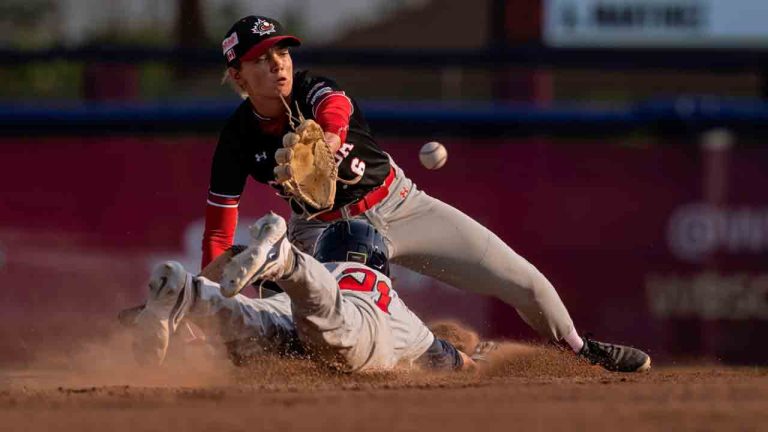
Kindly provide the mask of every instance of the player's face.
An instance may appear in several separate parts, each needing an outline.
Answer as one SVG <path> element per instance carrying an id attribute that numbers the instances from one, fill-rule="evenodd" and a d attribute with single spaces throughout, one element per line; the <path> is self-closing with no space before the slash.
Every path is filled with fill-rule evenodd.
<path id="1" fill-rule="evenodd" d="M 287 98 L 290 94 L 292 89 L 293 68 L 291 56 L 288 47 L 273 47 L 265 54 L 255 59 L 242 62 L 240 70 L 238 82 L 247 92 L 251 99 L 267 98 L 271 99 L 276 98 L 280 95 Z"/>

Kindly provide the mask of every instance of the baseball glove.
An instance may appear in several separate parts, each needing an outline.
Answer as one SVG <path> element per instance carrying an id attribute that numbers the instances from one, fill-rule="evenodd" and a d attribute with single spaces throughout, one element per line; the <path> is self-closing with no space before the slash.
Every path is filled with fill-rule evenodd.
<path id="1" fill-rule="evenodd" d="M 325 140 L 322 128 L 314 121 L 310 119 L 303 119 L 294 132 L 287 133 L 283 138 L 283 148 L 276 150 L 275 157 L 278 164 L 274 172 L 278 183 L 282 184 L 285 192 L 293 197 L 317 210 L 323 210 L 330 209 L 334 203 L 338 173 L 333 153 L 330 147 Z"/>

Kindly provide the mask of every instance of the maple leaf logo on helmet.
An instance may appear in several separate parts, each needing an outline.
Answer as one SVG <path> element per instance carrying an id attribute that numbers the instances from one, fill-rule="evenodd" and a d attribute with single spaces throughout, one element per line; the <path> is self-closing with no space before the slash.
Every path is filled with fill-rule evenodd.
<path id="1" fill-rule="evenodd" d="M 262 36 L 272 33 L 276 31 L 274 24 L 262 19 L 258 19 L 254 25 L 252 29 L 252 33 Z"/>

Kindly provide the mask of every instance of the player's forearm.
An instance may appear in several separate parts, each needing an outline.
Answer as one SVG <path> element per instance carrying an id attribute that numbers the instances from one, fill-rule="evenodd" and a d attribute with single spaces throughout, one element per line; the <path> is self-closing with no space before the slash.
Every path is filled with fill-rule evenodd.
<path id="1" fill-rule="evenodd" d="M 224 253 L 232 244 L 232 239 L 217 238 L 216 236 L 204 236 L 203 240 L 202 253 L 201 269 L 205 268 L 213 261 Z"/>
<path id="2" fill-rule="evenodd" d="M 225 251 L 232 245 L 237 223 L 238 213 L 236 204 L 227 206 L 211 202 L 210 198 L 206 209 L 205 226 L 202 244 L 202 255 L 201 269 L 205 267 Z"/>

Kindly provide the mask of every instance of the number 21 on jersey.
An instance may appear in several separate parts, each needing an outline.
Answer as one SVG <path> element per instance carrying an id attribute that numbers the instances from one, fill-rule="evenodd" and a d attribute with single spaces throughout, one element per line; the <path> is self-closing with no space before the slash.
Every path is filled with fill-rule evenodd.
<path id="1" fill-rule="evenodd" d="M 342 276 L 338 282 L 339 288 L 348 290 L 364 292 L 379 292 L 378 297 L 375 303 L 384 313 L 389 313 L 388 308 L 392 299 L 390 292 L 391 288 L 387 282 L 383 280 L 379 280 L 376 274 L 369 269 L 363 268 L 349 268 L 342 271 Z"/>

